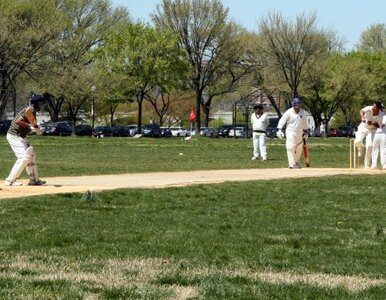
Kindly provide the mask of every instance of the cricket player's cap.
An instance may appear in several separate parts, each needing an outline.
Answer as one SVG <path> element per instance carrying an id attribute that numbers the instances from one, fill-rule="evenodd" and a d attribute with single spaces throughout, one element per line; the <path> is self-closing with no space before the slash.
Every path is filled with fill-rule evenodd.
<path id="1" fill-rule="evenodd" d="M 256 104 L 258 105 L 254 105 L 253 109 L 254 107 L 254 110 L 258 109 L 263 110 L 264 108 L 262 104 Z"/>
<path id="2" fill-rule="evenodd" d="M 382 102 L 377 100 L 377 101 L 374 102 L 375 106 L 379 109 L 382 110 L 384 107 L 382 103 Z"/>
<path id="3" fill-rule="evenodd" d="M 293 98 L 291 103 L 293 107 L 294 106 L 302 104 L 302 100 L 300 98 L 294 97 L 296 98 Z"/>

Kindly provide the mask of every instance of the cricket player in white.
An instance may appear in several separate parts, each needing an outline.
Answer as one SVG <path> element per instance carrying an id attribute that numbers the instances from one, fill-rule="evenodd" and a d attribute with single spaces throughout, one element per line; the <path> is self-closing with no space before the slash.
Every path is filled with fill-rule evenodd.
<path id="1" fill-rule="evenodd" d="M 264 109 L 262 103 L 254 106 L 255 111 L 251 116 L 251 120 L 253 132 L 252 140 L 253 144 L 253 155 L 252 160 L 255 160 L 261 156 L 262 160 L 265 161 L 267 160 L 266 139 L 266 130 L 269 124 L 268 115 L 262 110 Z"/>
<path id="2" fill-rule="evenodd" d="M 306 113 L 301 107 L 302 102 L 300 98 L 293 98 L 292 103 L 291 101 L 292 107 L 283 114 L 278 123 L 277 132 L 277 137 L 281 139 L 284 138 L 283 128 L 286 127 L 285 133 L 286 139 L 286 146 L 288 162 L 290 169 L 299 169 L 300 167 L 299 162 L 302 154 L 303 148 L 303 135 L 306 139 L 308 136 L 308 130 L 307 126 Z"/>
<path id="3" fill-rule="evenodd" d="M 372 149 L 371 168 L 372 169 L 376 169 L 377 167 L 378 156 L 380 155 L 380 160 L 382 169 L 386 171 L 386 114 L 382 113 L 382 122 L 379 127 L 379 128 L 376 129 L 373 141 Z"/>
<path id="4" fill-rule="evenodd" d="M 364 162 L 365 168 L 369 168 L 370 166 L 372 147 L 374 136 L 376 129 L 379 128 L 379 124 L 382 124 L 382 114 L 383 106 L 380 101 L 375 101 L 373 105 L 364 107 L 360 110 L 361 122 L 356 133 L 354 143 L 358 150 L 358 156 L 362 158 L 363 152 L 363 148 L 365 147 L 366 150 Z M 364 146 L 363 142 L 366 137 L 366 146 Z"/>
<path id="5" fill-rule="evenodd" d="M 36 112 L 40 110 L 39 104 L 44 101 L 43 97 L 39 95 L 32 95 L 29 101 L 29 106 L 21 110 L 17 116 L 12 121 L 6 137 L 17 159 L 9 175 L 5 181 L 5 185 L 10 186 L 19 186 L 23 184 L 17 181 L 16 181 L 24 169 L 26 169 L 29 179 L 28 185 L 43 185 L 47 182 L 39 179 L 34 149 L 27 140 L 26 138 L 29 133 L 34 132 L 37 134 L 42 134 L 43 130 L 38 125 L 36 119 Z"/>

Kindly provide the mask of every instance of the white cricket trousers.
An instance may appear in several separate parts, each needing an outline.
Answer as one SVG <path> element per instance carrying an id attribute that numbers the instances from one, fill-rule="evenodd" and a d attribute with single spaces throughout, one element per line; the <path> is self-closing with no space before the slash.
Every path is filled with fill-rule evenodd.
<path id="1" fill-rule="evenodd" d="M 380 160 L 382 169 L 386 169 L 386 132 L 376 132 L 374 136 L 372 148 L 372 155 L 371 168 L 374 168 L 373 169 L 377 168 L 377 164 L 379 153 L 380 155 Z"/>
<path id="2" fill-rule="evenodd" d="M 7 140 L 11 147 L 17 159 L 7 179 L 5 180 L 15 181 L 20 174 L 20 169 L 23 164 L 24 164 L 26 153 L 26 149 L 29 147 L 28 142 L 26 139 L 19 136 L 7 133 L 7 137 L 6 135 Z M 33 155 L 33 160 L 31 161 L 32 163 L 36 163 L 35 159 L 35 155 Z"/>
<path id="3" fill-rule="evenodd" d="M 302 131 L 297 132 L 287 131 L 286 132 L 286 145 L 287 155 L 289 167 L 293 167 L 299 164 L 301 157 L 303 149 Z"/>
<path id="4" fill-rule="evenodd" d="M 266 135 L 265 133 L 253 132 L 253 156 L 257 158 L 258 158 L 260 155 L 262 159 L 265 160 L 267 159 L 266 140 Z"/>

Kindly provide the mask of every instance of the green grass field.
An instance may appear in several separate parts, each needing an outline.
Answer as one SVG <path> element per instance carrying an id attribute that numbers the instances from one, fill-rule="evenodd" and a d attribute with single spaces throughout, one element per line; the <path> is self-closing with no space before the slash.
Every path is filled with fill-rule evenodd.
<path id="1" fill-rule="evenodd" d="M 93 194 L 89 197 L 85 194 L 48 195 L 0 201 L 1 224 L 0 239 L 0 299 L 383 299 L 386 292 L 385 250 L 386 238 L 385 175 L 381 174 L 230 183 L 150 190 L 118 190 Z M 104 139 L 35 137 L 31 140 L 35 147 L 42 177 L 138 172 L 236 168 L 268 168 L 287 167 L 283 141 L 270 140 L 268 144 L 269 161 L 251 161 L 251 140 L 203 139 L 188 141 L 176 139 Z M 348 167 L 348 139 L 309 139 L 313 167 Z M 0 139 L 2 155 L 0 172 L 4 179 L 12 165 L 14 157 L 4 139 Z"/>
<path id="2" fill-rule="evenodd" d="M 205 169 L 273 168 L 287 167 L 287 161 L 284 140 L 268 140 L 268 161 L 264 163 L 260 161 L 251 161 L 252 153 L 252 144 L 250 139 L 222 139 L 200 138 L 187 141 L 178 138 L 166 139 L 156 139 L 112 138 L 98 139 L 74 137 L 62 137 L 32 136 L 30 140 L 36 151 L 41 176 L 61 176 L 122 173 L 165 171 L 183 171 Z M 313 167 L 348 167 L 349 161 L 349 139 L 338 138 L 325 140 L 317 138 L 309 141 L 311 159 Z M 0 139 L 1 157 L 0 176 L 6 177 L 14 162 L 15 157 L 5 139 Z"/>

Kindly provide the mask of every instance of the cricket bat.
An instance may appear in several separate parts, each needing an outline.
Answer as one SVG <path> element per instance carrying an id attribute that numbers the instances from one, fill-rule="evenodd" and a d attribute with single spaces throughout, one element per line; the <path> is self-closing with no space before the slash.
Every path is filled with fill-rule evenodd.
<path id="1" fill-rule="evenodd" d="M 309 152 L 308 146 L 306 142 L 306 140 L 307 139 L 303 138 L 303 152 L 305 160 L 306 166 L 309 167 L 310 167 L 310 163 Z"/>

